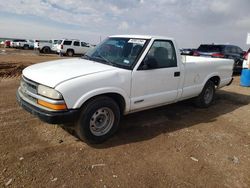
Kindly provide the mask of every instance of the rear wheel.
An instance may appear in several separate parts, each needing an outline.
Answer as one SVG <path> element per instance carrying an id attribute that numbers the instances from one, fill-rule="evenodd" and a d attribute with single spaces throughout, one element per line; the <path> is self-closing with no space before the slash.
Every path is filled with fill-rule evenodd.
<path id="1" fill-rule="evenodd" d="M 75 130 L 78 137 L 82 140 L 86 140 L 91 143 L 101 143 L 103 142 L 112 136 L 117 130 L 119 126 L 120 116 L 120 112 L 118 104 L 112 99 L 108 97 L 104 96 L 101 96 L 90 101 L 85 105 L 82 111 L 78 121 L 76 124 Z"/>
<path id="2" fill-rule="evenodd" d="M 68 50 L 67 53 L 68 56 L 72 57 L 74 55 L 74 51 L 72 50 Z"/>
<path id="3" fill-rule="evenodd" d="M 209 80 L 205 85 L 201 93 L 195 100 L 196 107 L 197 106 L 202 108 L 206 108 L 209 107 L 212 103 L 214 99 L 215 93 L 215 84 L 211 81 Z"/>
<path id="4" fill-rule="evenodd" d="M 48 47 L 44 47 L 42 50 L 42 52 L 46 54 L 49 53 L 50 53 L 50 48 Z"/>
<path id="5" fill-rule="evenodd" d="M 29 48 L 29 46 L 28 45 L 24 45 L 23 49 L 24 48 L 26 50 L 30 49 Z"/>

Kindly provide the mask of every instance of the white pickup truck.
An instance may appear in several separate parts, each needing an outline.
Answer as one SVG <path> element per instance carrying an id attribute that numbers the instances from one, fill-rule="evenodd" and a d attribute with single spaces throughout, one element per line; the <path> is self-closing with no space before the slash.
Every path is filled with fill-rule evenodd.
<path id="1" fill-rule="evenodd" d="M 53 40 L 35 40 L 34 45 L 34 49 L 42 53 L 50 53 L 52 50 L 52 46 L 55 42 L 59 41 L 57 40 L 51 39 Z"/>
<path id="2" fill-rule="evenodd" d="M 233 60 L 186 56 L 180 56 L 178 48 L 174 40 L 170 38 L 150 36 L 121 35 L 109 37 L 81 58 L 58 60 L 34 65 L 30 66 L 23 70 L 21 84 L 17 92 L 17 99 L 22 107 L 42 120 L 52 124 L 62 124 L 75 131 L 79 138 L 94 143 L 101 143 L 113 135 L 118 128 L 121 115 L 125 115 L 131 113 L 172 103 L 186 99 L 193 98 L 196 104 L 200 107 L 208 107 L 212 102 L 214 98 L 215 90 L 224 86 L 229 85 L 232 81 Z"/>
<path id="3" fill-rule="evenodd" d="M 24 40 L 17 42 L 17 46 L 18 48 L 22 48 L 27 50 L 28 49 L 33 49 L 34 47 L 34 40 Z"/>

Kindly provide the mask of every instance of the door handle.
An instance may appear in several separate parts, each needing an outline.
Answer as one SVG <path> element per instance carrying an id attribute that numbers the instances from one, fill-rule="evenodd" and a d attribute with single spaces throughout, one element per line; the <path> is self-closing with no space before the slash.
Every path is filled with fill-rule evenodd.
<path id="1" fill-rule="evenodd" d="M 179 77 L 180 76 L 180 72 L 174 72 L 174 77 Z"/>

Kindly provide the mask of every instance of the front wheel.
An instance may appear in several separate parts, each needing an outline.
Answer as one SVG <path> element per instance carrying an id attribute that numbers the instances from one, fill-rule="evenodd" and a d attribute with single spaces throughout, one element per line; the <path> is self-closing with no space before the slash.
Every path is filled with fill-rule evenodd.
<path id="1" fill-rule="evenodd" d="M 196 106 L 203 108 L 205 108 L 209 107 L 212 103 L 214 99 L 215 93 L 215 84 L 211 81 L 209 80 L 205 85 L 201 93 L 200 94 L 196 99 L 195 97 L 195 102 Z"/>
<path id="2" fill-rule="evenodd" d="M 120 114 L 120 110 L 118 105 L 114 100 L 110 98 L 105 96 L 101 96 L 90 101 L 85 105 L 82 111 L 78 121 L 76 124 L 75 130 L 78 137 L 82 140 L 86 140 L 91 143 L 101 143 L 103 142 L 112 136 L 117 130 L 119 126 Z"/>

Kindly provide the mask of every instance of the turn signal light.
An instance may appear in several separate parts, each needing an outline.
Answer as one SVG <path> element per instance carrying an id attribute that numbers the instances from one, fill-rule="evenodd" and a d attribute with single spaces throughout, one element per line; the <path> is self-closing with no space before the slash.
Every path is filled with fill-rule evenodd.
<path id="1" fill-rule="evenodd" d="M 38 99 L 37 103 L 45 107 L 55 110 L 66 110 L 67 108 L 66 104 L 52 104 L 45 101 L 41 100 Z"/>

